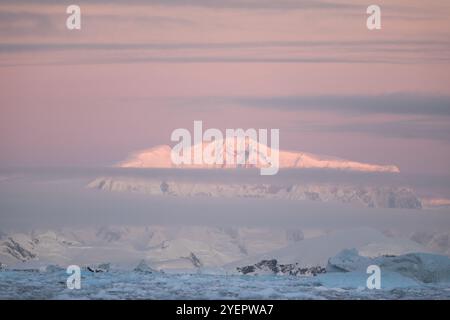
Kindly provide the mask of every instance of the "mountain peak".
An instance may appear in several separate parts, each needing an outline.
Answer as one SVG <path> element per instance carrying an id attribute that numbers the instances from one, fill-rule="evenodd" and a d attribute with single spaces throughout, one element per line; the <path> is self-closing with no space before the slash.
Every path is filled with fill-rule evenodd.
<path id="1" fill-rule="evenodd" d="M 237 140 L 234 144 L 226 140 L 222 140 L 214 142 L 204 142 L 190 147 L 186 152 L 190 153 L 193 158 L 195 152 L 200 152 L 201 154 L 215 143 L 222 144 L 223 148 L 223 164 L 217 164 L 181 164 L 177 165 L 172 162 L 171 157 L 172 148 L 168 145 L 160 145 L 131 154 L 128 159 L 118 164 L 119 167 L 126 168 L 175 168 L 200 169 L 223 168 L 250 167 L 259 168 L 268 166 L 268 160 L 264 157 L 265 153 L 260 151 L 266 147 L 269 153 L 273 152 L 268 146 L 252 140 L 247 139 L 244 141 Z M 279 168 L 300 168 L 331 169 L 355 171 L 368 172 L 380 172 L 399 173 L 400 171 L 398 167 L 394 165 L 383 165 L 366 163 L 336 158 L 325 157 L 309 153 L 292 151 L 287 151 L 279 150 Z M 231 158 L 235 160 L 237 157 L 242 156 L 247 160 L 249 155 L 253 152 L 258 158 L 257 164 L 251 164 L 247 161 L 244 165 L 239 165 L 234 162 L 227 161 Z M 241 143 L 246 147 L 242 148 L 236 147 Z"/>

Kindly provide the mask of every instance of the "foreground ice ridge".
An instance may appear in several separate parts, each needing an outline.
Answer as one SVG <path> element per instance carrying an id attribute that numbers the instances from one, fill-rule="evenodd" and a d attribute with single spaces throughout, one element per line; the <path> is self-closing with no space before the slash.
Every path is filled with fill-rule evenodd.
<path id="1" fill-rule="evenodd" d="M 426 253 L 413 253 L 396 256 L 382 256 L 373 258 L 360 256 L 356 249 L 345 249 L 337 255 L 329 259 L 327 267 L 327 272 L 364 272 L 369 265 L 378 265 L 383 272 L 393 272 L 398 273 L 406 277 L 425 283 L 446 283 L 450 282 L 450 258 L 446 256 Z"/>
<path id="2" fill-rule="evenodd" d="M 137 266 L 133 269 L 133 271 L 143 273 L 151 273 L 158 272 L 158 271 L 152 268 L 147 264 L 145 260 L 141 260 Z"/>
<path id="3" fill-rule="evenodd" d="M 220 197 L 231 198 L 235 197 L 302 200 L 319 201 L 323 202 L 336 201 L 370 207 L 389 208 L 399 208 L 418 209 L 422 208 L 421 201 L 409 187 L 390 187 L 320 184 L 303 184 L 283 185 L 261 184 L 237 184 L 172 181 L 162 181 L 154 179 L 100 177 L 88 184 L 88 188 L 119 192 L 135 192 L 152 195 L 158 195 L 188 197 Z"/>
<path id="4" fill-rule="evenodd" d="M 38 272 L 12 271 L 0 272 L 0 299 L 138 299 L 195 299 L 225 299 L 229 300 L 242 299 L 375 299 L 450 299 L 450 292 L 447 284 L 421 284 L 395 274 L 383 276 L 381 290 L 369 290 L 364 286 L 368 275 L 364 273 L 359 275 L 353 272 L 339 272 L 320 274 L 315 277 L 291 277 L 271 275 L 261 276 L 243 276 L 192 274 L 141 273 L 126 271 L 112 271 L 104 273 L 83 273 L 81 290 L 70 290 L 64 285 L 68 274 L 63 270 L 58 272 Z"/>
<path id="5" fill-rule="evenodd" d="M 361 256 L 356 249 L 344 249 L 335 256 L 329 259 L 326 267 L 319 266 L 305 267 L 300 266 L 298 262 L 287 264 L 279 264 L 276 259 L 262 260 L 255 264 L 236 268 L 238 273 L 252 275 L 280 275 L 301 276 L 305 275 L 316 276 L 319 274 L 339 272 L 348 272 L 365 273 L 369 265 L 377 265 L 384 272 L 397 273 L 407 278 L 424 283 L 450 283 L 450 258 L 446 256 L 426 253 L 411 253 L 397 256 L 393 255 L 385 255 L 377 257 L 369 257 Z"/>
<path id="6" fill-rule="evenodd" d="M 281 276 L 272 272 L 262 273 L 257 276 L 244 276 L 225 274 L 205 274 L 201 272 L 181 273 L 144 272 L 137 267 L 133 270 L 122 270 L 110 269 L 99 272 L 83 272 L 81 290 L 68 290 L 65 285 L 67 274 L 63 268 L 51 266 L 37 272 L 30 269 L 22 270 L 7 269 L 0 272 L 0 299 L 450 299 L 449 283 L 450 258 L 432 254 L 414 253 L 396 256 L 382 256 L 371 258 L 360 256 L 355 249 L 346 249 L 329 259 L 326 274 L 322 270 L 314 276 Z M 369 290 L 366 286 L 367 275 L 366 268 L 370 264 L 378 264 L 381 269 L 381 290 Z M 277 262 L 267 260 L 260 263 L 259 267 L 271 271 L 276 270 Z"/>

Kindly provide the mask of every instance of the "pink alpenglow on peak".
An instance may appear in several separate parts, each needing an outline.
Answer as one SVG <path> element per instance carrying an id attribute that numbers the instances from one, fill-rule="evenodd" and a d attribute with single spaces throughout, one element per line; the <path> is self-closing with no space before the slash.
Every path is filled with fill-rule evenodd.
<path id="1" fill-rule="evenodd" d="M 174 164 L 171 159 L 172 148 L 168 145 L 161 145 L 134 153 L 126 160 L 118 164 L 119 167 L 126 168 L 175 168 L 198 169 L 237 168 L 261 168 L 270 165 L 260 152 L 256 151 L 258 155 L 258 160 L 255 165 L 248 162 L 244 165 L 240 165 L 235 161 L 226 161 L 232 158 L 236 159 L 242 151 L 247 160 L 250 153 L 249 147 L 257 147 L 258 150 L 262 148 L 268 148 L 270 153 L 270 148 L 257 142 L 253 144 L 246 143 L 244 149 L 239 150 L 234 145 L 231 149 L 228 144 L 223 141 L 225 155 L 218 155 L 223 159 L 223 163 L 205 164 L 207 163 L 197 164 L 193 161 L 189 164 Z M 394 165 L 381 165 L 365 163 L 335 158 L 325 157 L 303 152 L 285 151 L 279 150 L 279 168 L 286 168 L 313 169 L 331 169 L 355 171 L 366 172 L 376 172 L 399 173 L 400 171 L 398 167 Z M 192 146 L 190 152 L 193 158 L 196 150 L 202 150 L 209 149 L 211 143 L 218 143 L 209 141 Z M 231 154 L 231 157 L 226 156 Z"/>

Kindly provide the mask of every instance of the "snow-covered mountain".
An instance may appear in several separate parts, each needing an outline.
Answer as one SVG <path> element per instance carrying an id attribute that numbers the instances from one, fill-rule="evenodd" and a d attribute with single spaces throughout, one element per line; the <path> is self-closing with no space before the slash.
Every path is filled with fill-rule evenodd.
<path id="1" fill-rule="evenodd" d="M 220 197 L 231 198 L 235 197 L 248 198 L 262 198 L 296 200 L 307 200 L 325 202 L 334 201 L 371 207 L 392 208 L 404 208 L 421 209 L 421 202 L 411 189 L 404 187 L 392 187 L 362 186 L 335 184 L 303 184 L 283 185 L 261 184 L 236 184 L 201 182 L 179 181 L 124 177 L 104 177 L 95 179 L 87 187 L 101 190 L 121 192 L 138 192 L 142 194 L 188 197 L 200 196 L 207 197 Z"/>
<path id="2" fill-rule="evenodd" d="M 135 268 L 142 260 L 147 261 L 152 268 L 161 269 L 189 269 L 203 267 L 217 267 L 245 257 L 282 247 L 286 245 L 303 239 L 302 231 L 298 229 L 229 227 L 186 226 L 182 227 L 153 225 L 144 227 L 130 226 L 114 226 L 95 228 L 64 229 L 49 231 L 34 231 L 28 234 L 22 233 L 15 233 L 9 234 L 0 239 L 0 262 L 8 266 L 31 267 L 39 267 L 47 265 L 68 265 L 72 263 L 79 265 L 89 265 L 110 262 L 125 267 Z"/>
<path id="3" fill-rule="evenodd" d="M 374 229 L 368 228 L 359 228 L 347 230 L 323 231 L 294 228 L 264 228 L 196 226 L 172 226 L 150 225 L 148 226 L 112 226 L 99 228 L 91 227 L 51 230 L 53 231 L 35 231 L 28 233 L 11 233 L 0 239 L 0 262 L 2 266 L 16 269 L 45 268 L 52 265 L 67 266 L 71 264 L 95 267 L 109 262 L 115 268 L 130 270 L 146 265 L 152 270 L 177 271 L 202 269 L 211 272 L 237 273 L 236 268 L 256 264 L 261 261 L 277 259 L 278 263 L 283 265 L 292 264 L 300 268 L 318 266 L 326 267 L 327 260 L 347 248 L 356 248 L 362 256 L 375 257 L 382 255 L 396 255 L 414 252 L 431 252 L 449 255 L 448 234 L 424 234 L 419 239 L 415 233 L 408 237 L 388 236 Z M 438 248 L 432 238 L 440 238 L 441 242 Z M 446 243 L 441 239 L 447 237 Z"/>
<path id="4" fill-rule="evenodd" d="M 236 138 L 236 143 L 230 143 L 227 139 L 216 142 L 223 146 L 223 153 L 219 153 L 218 157 L 223 160 L 223 164 L 194 164 L 194 160 L 189 164 L 174 164 L 171 159 L 172 148 L 167 145 L 161 145 L 134 153 L 126 160 L 118 164 L 119 167 L 130 168 L 194 168 L 198 169 L 215 168 L 223 168 L 252 167 L 261 168 L 270 166 L 271 160 L 267 155 L 276 152 L 269 147 L 258 142 L 247 138 L 243 142 Z M 399 168 L 394 165 L 385 165 L 371 164 L 341 159 L 329 157 L 325 157 L 303 152 L 297 152 L 278 150 L 279 160 L 279 168 L 309 168 L 336 169 L 367 172 L 384 172 L 399 173 Z M 203 142 L 190 147 L 186 152 L 191 155 L 193 160 L 195 153 L 202 154 L 206 150 L 213 150 L 213 142 Z M 236 160 L 240 157 L 246 160 L 244 165 L 238 165 Z M 253 154 L 256 159 L 256 164 L 252 164 L 249 159 Z M 237 146 L 242 142 L 243 149 Z"/>

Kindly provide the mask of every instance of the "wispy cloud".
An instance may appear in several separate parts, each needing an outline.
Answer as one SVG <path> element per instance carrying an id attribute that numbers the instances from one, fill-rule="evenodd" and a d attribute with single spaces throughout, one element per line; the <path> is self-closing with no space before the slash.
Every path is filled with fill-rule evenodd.
<path id="1" fill-rule="evenodd" d="M 58 14 L 25 8 L 19 8 L 13 9 L 0 7 L 0 33 L 11 36 L 32 35 L 36 36 L 41 35 L 55 36 L 64 34 L 67 35 L 67 31 L 64 22 L 64 14 Z M 131 16 L 109 13 L 90 13 L 88 12 L 83 15 L 83 21 L 88 25 L 94 22 L 100 23 L 104 22 L 119 21 L 122 23 L 132 22 L 136 27 L 147 28 L 151 26 L 156 27 L 165 27 L 174 25 L 182 27 L 191 26 L 195 25 L 195 22 L 185 17 L 165 16 L 161 15 L 143 14 L 136 14 Z M 45 48 L 47 50 L 58 49 L 57 43 L 53 43 L 53 48 L 50 42 L 41 46 L 41 50 Z M 55 38 L 47 38 L 47 42 L 50 41 L 56 42 Z M 84 43 L 85 48 L 89 49 L 90 43 Z M 70 46 L 62 44 L 66 49 L 70 49 Z M 33 47 L 27 47 L 28 51 Z M 8 44 L 2 44 L 3 47 Z M 64 9 L 60 11 L 64 13 Z"/>
<path id="2" fill-rule="evenodd" d="M 212 42 L 132 43 L 121 42 L 113 43 L 78 42 L 0 43 L 0 53 L 6 54 L 23 53 L 36 53 L 49 54 L 53 52 L 79 52 L 88 51 L 92 54 L 87 58 L 80 59 L 73 55 L 64 56 L 62 61 L 51 60 L 48 64 L 80 64 L 149 63 L 153 62 L 170 63 L 284 63 L 303 64 L 307 63 L 318 64 L 322 63 L 353 64 L 421 64 L 446 63 L 450 62 L 450 56 L 442 54 L 450 51 L 450 42 L 435 40 L 417 40 L 413 41 L 403 40 L 370 41 L 364 40 L 352 41 L 253 41 L 231 42 Z M 32 59 L 24 63 L 20 61 L 14 61 L 14 65 L 34 65 Z M 37 64 L 46 65 L 45 58 L 40 57 Z M 0 63 L 4 67 L 9 63 Z"/>
<path id="3" fill-rule="evenodd" d="M 228 98 L 224 97 L 219 99 L 243 106 L 255 108 L 271 108 L 279 110 L 294 111 L 308 110 L 309 111 L 321 111 L 357 114 L 384 114 L 442 116 L 450 116 L 450 96 L 438 95 L 426 95 L 410 93 L 390 93 L 392 94 L 374 95 L 330 95 L 308 96 L 283 96 L 261 97 L 240 97 Z"/>
<path id="4" fill-rule="evenodd" d="M 213 97 L 179 98 L 176 105 L 179 107 L 186 106 L 191 107 L 208 105 L 209 106 L 235 105 L 239 107 L 261 109 L 273 109 L 279 111 L 293 112 L 300 111 L 333 112 L 341 114 L 356 115 L 366 115 L 385 114 L 396 115 L 439 116 L 450 116 L 450 95 L 419 94 L 406 92 L 376 95 L 364 95 L 360 94 L 350 95 L 309 95 L 287 96 L 241 96 L 225 97 L 219 96 Z"/>
<path id="5" fill-rule="evenodd" d="M 0 46 L 0 66 L 49 65 L 107 64 L 167 63 L 249 63 L 312 64 L 445 64 L 450 62 L 450 44 L 445 29 L 440 33 L 432 32 L 436 29 L 410 37 L 400 23 L 390 23 L 391 33 L 365 34 L 365 6 L 356 0 L 331 0 L 327 1 L 299 0 L 140 0 L 81 0 L 76 3 L 83 7 L 83 31 L 76 34 L 68 32 L 65 27 L 65 5 L 56 0 L 25 1 L 0 0 L 0 16 L 0 32 L 2 39 Z M 386 16 L 403 12 L 400 8 L 403 3 L 395 0 L 396 10 L 386 10 Z M 353 15 L 338 26 L 336 18 L 342 19 L 342 13 Z M 259 11 L 242 13 L 240 10 L 270 9 L 266 12 Z M 440 2 L 432 6 L 431 14 L 437 13 Z M 406 15 L 417 16 L 412 5 Z M 315 10 L 330 9 L 331 15 Z M 310 27 L 315 36 L 306 32 Z M 234 9 L 225 12 L 222 8 Z M 433 28 L 441 28 L 437 23 Z M 298 12 L 292 9 L 305 9 Z M 206 10 L 197 10 L 198 6 Z M 87 53 L 79 55 L 83 50 Z"/>
<path id="6" fill-rule="evenodd" d="M 329 49 L 336 48 L 374 50 L 410 50 L 417 49 L 418 46 L 425 50 L 432 48 L 437 48 L 450 50 L 450 41 L 446 40 L 407 40 L 399 39 L 397 40 L 373 40 L 329 41 L 252 41 L 230 42 L 185 42 L 163 43 L 128 43 L 124 42 L 114 43 L 75 43 L 71 42 L 59 43 L 0 43 L 0 51 L 41 51 L 64 50 L 128 50 L 143 49 L 166 50 L 193 49 L 236 49 L 279 48 L 310 48 Z"/>
<path id="7" fill-rule="evenodd" d="M 304 122 L 297 126 L 290 126 L 288 130 L 299 133 L 304 132 L 316 132 L 332 134 L 348 133 L 355 134 L 363 134 L 369 136 L 377 136 L 385 138 L 407 139 L 436 140 L 443 142 L 448 143 L 450 139 L 450 123 L 445 121 L 431 121 L 424 119 L 415 119 L 413 120 L 397 120 L 379 121 L 359 123 L 355 122 L 351 123 L 344 123 L 322 124 Z"/>
<path id="8" fill-rule="evenodd" d="M 361 7 L 361 5 L 356 5 L 353 3 L 344 1 L 298 0 L 216 0 L 78 0 L 77 4 L 81 5 L 86 4 L 125 5 L 167 6 L 168 7 L 198 7 L 220 9 L 243 9 L 256 10 L 260 9 L 271 10 L 284 10 L 307 9 L 345 9 L 357 7 Z M 21 4 L 38 4 L 61 5 L 61 1 L 55 0 L 22 0 Z M 17 1 L 11 0 L 2 0 L 1 3 L 17 4 Z"/>
<path id="9" fill-rule="evenodd" d="M 17 35 L 21 35 L 28 34 L 33 31 L 36 32 L 36 30 L 40 32 L 48 32 L 56 29 L 56 24 L 55 26 L 54 20 L 51 15 L 46 15 L 41 13 L 28 11 L 17 12 L 0 10 L 0 34 Z"/>

